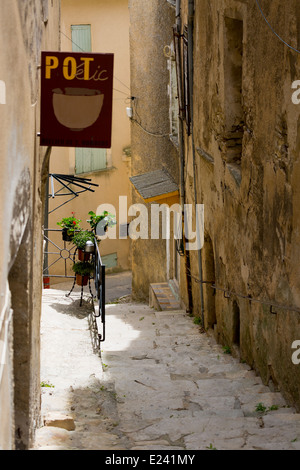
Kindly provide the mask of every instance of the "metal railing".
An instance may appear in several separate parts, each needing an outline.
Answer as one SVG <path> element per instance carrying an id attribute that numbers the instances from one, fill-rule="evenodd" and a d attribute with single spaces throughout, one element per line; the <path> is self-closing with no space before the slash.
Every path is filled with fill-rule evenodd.
<path id="1" fill-rule="evenodd" d="M 95 336 L 94 341 L 99 348 L 99 343 L 105 341 L 105 266 L 102 261 L 97 241 L 95 239 L 94 246 L 94 253 L 91 253 L 94 266 L 94 271 L 93 276 L 90 276 L 88 284 L 93 306 L 93 312 L 91 315 L 91 326 Z M 46 249 L 44 252 L 44 262 L 43 277 L 49 277 L 74 279 L 73 285 L 70 291 L 66 296 L 70 296 L 75 286 L 76 276 L 68 274 L 68 269 L 67 262 L 70 262 L 69 270 L 75 261 L 77 249 L 75 245 L 71 244 L 70 248 L 67 248 L 65 240 L 63 243 L 63 247 L 59 246 L 59 242 L 56 243 L 49 238 L 49 232 L 62 232 L 62 229 L 47 229 L 49 228 L 43 230 L 48 234 L 46 236 L 44 232 L 44 239 L 46 243 Z M 49 273 L 49 269 L 59 261 L 64 261 L 64 274 L 53 274 Z M 94 294 L 93 296 L 90 281 L 94 279 L 94 285 L 96 293 L 97 304 L 95 309 Z M 55 260 L 48 265 L 48 255 L 56 255 Z M 83 291 L 83 283 L 81 289 L 80 307 L 82 305 Z M 99 323 L 95 320 L 100 319 L 102 330 L 100 334 L 98 328 Z M 57 251 L 49 251 L 47 247 L 51 244 Z"/>
<path id="2" fill-rule="evenodd" d="M 63 246 L 59 246 L 59 242 L 55 242 L 49 238 L 49 232 L 58 232 L 62 233 L 62 229 L 54 229 L 44 228 L 44 240 L 45 242 L 44 259 L 43 276 L 47 277 L 60 278 L 74 278 L 74 275 L 68 275 L 68 268 L 67 264 L 68 260 L 74 263 L 74 257 L 76 246 L 72 244 L 70 248 L 67 248 L 66 241 L 62 240 Z M 63 261 L 64 265 L 64 274 L 51 274 L 49 271 L 50 268 L 60 261 Z M 56 255 L 54 261 L 49 265 L 48 258 L 49 260 L 49 255 Z M 49 249 L 49 243 L 52 246 Z M 56 250 L 58 251 L 49 251 L 50 250 Z"/>
<path id="3" fill-rule="evenodd" d="M 95 260 L 95 266 L 94 279 L 96 294 L 98 301 L 98 314 L 95 313 L 94 315 L 96 318 L 100 318 L 102 326 L 102 334 L 99 334 L 99 341 L 101 342 L 105 341 L 105 266 L 102 262 L 100 253 L 98 245 L 96 240 L 94 244 L 95 248 L 94 256 Z"/>

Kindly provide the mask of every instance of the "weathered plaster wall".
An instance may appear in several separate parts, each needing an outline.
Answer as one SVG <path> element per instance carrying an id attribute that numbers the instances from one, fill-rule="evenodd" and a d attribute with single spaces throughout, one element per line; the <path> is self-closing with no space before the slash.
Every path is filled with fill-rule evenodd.
<path id="1" fill-rule="evenodd" d="M 300 77 L 300 56 L 283 44 L 268 28 L 254 1 L 202 0 L 195 3 L 194 48 L 194 132 L 196 152 L 198 202 L 205 204 L 205 222 L 206 240 L 203 251 L 203 278 L 207 279 L 214 273 L 216 286 L 247 296 L 285 306 L 300 306 L 299 219 L 299 106 L 292 103 L 292 82 Z M 277 386 L 300 408 L 300 366 L 292 364 L 292 342 L 300 338 L 300 314 L 285 308 L 274 308 L 276 314 L 270 313 L 270 306 L 248 301 L 238 296 L 225 297 L 223 291 L 216 290 L 214 300 L 209 293 L 210 286 L 204 286 L 206 327 L 213 327 L 218 340 L 238 351 L 240 356 L 260 372 L 265 383 L 271 382 Z M 265 13 L 278 34 L 298 49 L 299 24 L 296 13 L 296 2 L 270 1 Z M 226 84 L 226 76 L 240 73 L 235 32 L 242 25 L 242 94 L 238 98 Z M 242 131 L 236 132 L 234 140 L 228 141 L 228 110 L 239 99 L 244 122 Z M 188 201 L 193 201 L 193 170 L 188 166 L 188 175 L 186 183 Z M 195 282 L 193 287 L 195 311 L 200 310 L 198 287 Z M 183 15 L 187 23 L 187 2 L 183 2 Z M 204 151 L 213 158 L 213 163 L 202 157 Z M 197 263 L 193 262 L 193 274 L 198 277 Z M 186 144 L 190 156 L 192 149 L 190 139 Z M 231 33 L 228 24 L 238 25 Z M 228 43 L 236 49 L 228 51 Z"/>
<path id="2" fill-rule="evenodd" d="M 169 81 L 169 72 L 167 68 L 167 60 L 163 52 L 164 47 L 171 44 L 173 36 L 172 28 L 175 20 L 174 10 L 168 3 L 157 0 L 149 0 L 145 8 L 145 3 L 138 0 L 129 0 L 130 24 L 131 78 L 132 82 L 131 93 L 134 98 L 133 103 L 133 119 L 131 128 L 132 142 L 132 176 L 160 169 L 165 167 L 177 182 L 178 180 L 178 152 L 169 139 L 170 128 L 168 87 Z M 148 297 L 150 283 L 166 281 L 166 240 L 154 240 L 139 239 L 132 242 L 133 290 L 137 297 Z M 133 203 L 145 204 L 144 202 L 133 189 Z M 147 204 L 148 215 L 151 211 L 149 203 Z M 149 216 L 149 232 L 152 225 Z M 143 130 L 136 121 L 144 128 Z"/>
<path id="3" fill-rule="evenodd" d="M 1 47 L 0 52 L 0 79 L 4 81 L 6 86 L 6 103 L 0 105 L 1 120 L 0 139 L 1 144 L 0 205 L 0 245 L 2 256 L 0 270 L 0 411 L 0 449 L 26 449 L 32 440 L 35 427 L 39 421 L 40 399 L 39 354 L 39 327 L 41 303 L 42 233 L 42 184 L 43 176 L 47 169 L 43 166 L 44 162 L 45 149 L 40 149 L 37 134 L 39 130 L 39 75 L 40 51 L 44 48 L 59 49 L 58 33 L 59 29 L 59 0 L 31 1 L 4 0 L 1 5 L 0 28 Z"/>

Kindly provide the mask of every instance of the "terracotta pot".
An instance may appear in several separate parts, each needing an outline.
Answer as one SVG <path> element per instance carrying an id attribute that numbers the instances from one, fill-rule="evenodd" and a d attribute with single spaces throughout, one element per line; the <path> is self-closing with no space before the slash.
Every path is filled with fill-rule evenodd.
<path id="1" fill-rule="evenodd" d="M 78 250 L 78 259 L 81 261 L 88 261 L 90 258 L 90 253 L 85 253 L 83 250 L 79 249 Z"/>
<path id="2" fill-rule="evenodd" d="M 89 276 L 82 276 L 78 274 L 76 274 L 76 281 L 77 285 L 82 286 L 86 286 L 88 284 Z"/>

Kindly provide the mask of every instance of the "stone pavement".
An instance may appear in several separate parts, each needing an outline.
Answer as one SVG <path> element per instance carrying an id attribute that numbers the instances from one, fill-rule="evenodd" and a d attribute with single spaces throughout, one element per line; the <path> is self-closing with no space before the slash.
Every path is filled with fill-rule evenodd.
<path id="1" fill-rule="evenodd" d="M 89 327 L 91 307 L 86 299 L 80 308 L 78 291 L 69 299 L 61 289 L 44 290 L 42 322 L 42 356 L 41 373 L 42 395 L 42 426 L 37 432 L 34 448 L 40 450 L 204 450 L 211 449 L 224 450 L 255 449 L 278 450 L 300 450 L 300 415 L 284 401 L 280 393 L 271 391 L 247 365 L 239 363 L 211 338 L 201 333 L 190 317 L 182 311 L 158 312 L 144 304 L 126 302 L 107 305 L 106 326 L 106 341 L 102 343 L 100 356 L 93 349 L 93 341 Z"/>

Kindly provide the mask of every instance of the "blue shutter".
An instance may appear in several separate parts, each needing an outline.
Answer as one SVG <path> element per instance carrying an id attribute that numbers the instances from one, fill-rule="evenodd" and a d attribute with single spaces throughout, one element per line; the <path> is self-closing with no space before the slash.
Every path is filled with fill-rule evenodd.
<path id="1" fill-rule="evenodd" d="M 117 253 L 112 253 L 107 255 L 101 256 L 101 259 L 102 263 L 107 267 L 105 268 L 110 268 L 117 267 Z"/>
<path id="2" fill-rule="evenodd" d="M 76 174 L 85 173 L 106 169 L 106 149 L 92 148 L 75 148 L 75 170 Z"/>
<path id="3" fill-rule="evenodd" d="M 71 25 L 72 48 L 73 53 L 74 52 L 91 52 L 91 25 Z"/>

